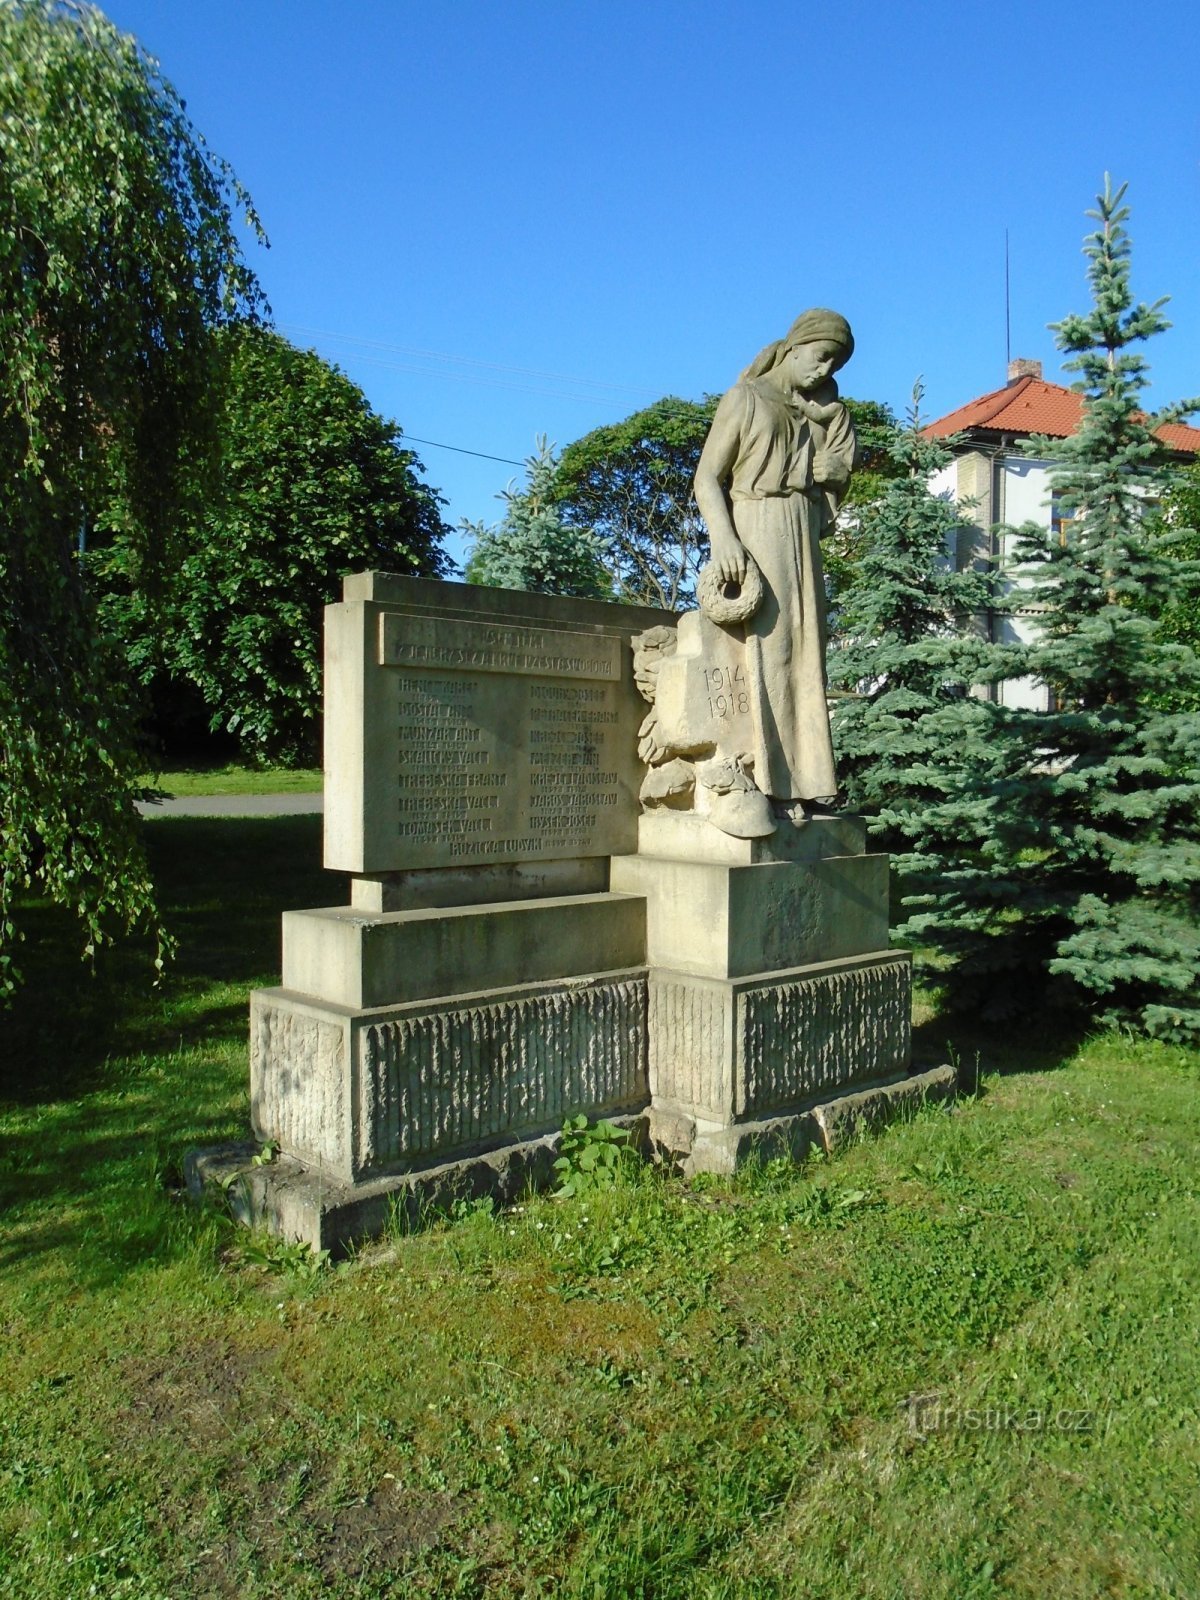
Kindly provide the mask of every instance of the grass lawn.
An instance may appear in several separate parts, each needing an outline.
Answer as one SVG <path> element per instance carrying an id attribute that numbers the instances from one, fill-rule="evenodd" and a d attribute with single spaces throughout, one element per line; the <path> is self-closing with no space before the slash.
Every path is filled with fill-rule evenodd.
<path id="1" fill-rule="evenodd" d="M 321 792 L 323 786 L 323 772 L 319 769 L 260 768 L 234 764 L 219 766 L 202 766 L 144 775 L 143 783 L 176 798 L 213 795 L 247 795 Z"/>
<path id="2" fill-rule="evenodd" d="M 319 870 L 318 818 L 157 822 L 147 836 L 182 953 L 162 991 L 149 991 L 144 952 L 106 952 L 94 977 L 79 968 L 70 928 L 39 909 L 23 960 L 29 983 L 5 1026 L 0 1107 L 0 1596 L 38 1597 L 510 1596 L 809 1597 L 813 1600 L 1153 1597 L 1200 1595 L 1200 1367 L 1197 1056 L 1109 1035 L 1082 1041 L 958 1035 L 952 1045 L 984 1073 L 978 1097 L 921 1116 L 831 1161 L 688 1185 L 645 1171 L 605 1194 L 466 1214 L 372 1247 L 334 1272 L 245 1237 L 178 1198 L 178 1160 L 187 1145 L 241 1135 L 246 1125 L 245 992 L 276 977 L 279 910 L 344 900 L 345 886 Z M 931 1020 L 918 1031 L 926 1058 L 942 1060 L 948 1043 Z"/>

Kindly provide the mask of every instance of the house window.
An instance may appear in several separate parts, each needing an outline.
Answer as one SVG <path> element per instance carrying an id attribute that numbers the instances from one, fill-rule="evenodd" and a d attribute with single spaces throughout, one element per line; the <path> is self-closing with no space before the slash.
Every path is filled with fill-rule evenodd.
<path id="1" fill-rule="evenodd" d="M 1053 534 L 1057 536 L 1059 544 L 1065 546 L 1068 540 L 1070 525 L 1075 521 L 1078 514 L 1078 509 L 1068 509 L 1063 505 L 1061 491 L 1051 490 L 1051 529 Z"/>

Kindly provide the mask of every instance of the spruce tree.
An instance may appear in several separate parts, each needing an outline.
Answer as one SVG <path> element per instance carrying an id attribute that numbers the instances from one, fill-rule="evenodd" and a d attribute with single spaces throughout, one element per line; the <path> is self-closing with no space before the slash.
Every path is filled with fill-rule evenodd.
<path id="1" fill-rule="evenodd" d="M 568 526 L 555 499 L 556 458 L 544 435 L 537 440 L 537 452 L 526 461 L 527 485 L 519 491 L 512 482 L 500 495 L 507 507 L 502 523 L 492 527 L 464 520 L 460 530 L 472 540 L 465 571 L 467 583 L 584 598 L 612 599 L 612 581 L 605 567 L 601 542 L 588 530 Z"/>
<path id="2" fill-rule="evenodd" d="M 878 828 L 890 834 L 920 833 L 925 808 L 945 795 L 945 756 L 966 757 L 988 728 L 987 712 L 967 691 L 983 677 L 993 656 L 974 621 L 990 604 L 991 575 L 979 569 L 956 571 L 951 557 L 966 510 L 930 491 L 929 477 L 954 458 L 946 443 L 925 434 L 919 417 L 920 385 L 905 423 L 889 420 L 879 441 L 888 461 L 877 498 L 861 507 L 854 536 L 860 554 L 838 613 L 838 646 L 830 655 L 830 679 L 836 697 L 833 723 L 839 775 L 847 805 L 876 817 Z"/>
<path id="3" fill-rule="evenodd" d="M 1200 461 L 1180 471 L 1174 477 L 1158 511 L 1160 529 L 1169 536 L 1168 549 L 1181 564 L 1178 586 L 1162 606 L 1145 608 L 1157 617 L 1162 637 L 1187 646 L 1200 656 Z M 1200 682 L 1193 680 L 1174 685 L 1163 702 L 1172 709 L 1200 709 Z"/>
<path id="4" fill-rule="evenodd" d="M 936 938 L 953 957 L 960 997 L 992 1013 L 1035 1002 L 1053 977 L 1094 1013 L 1176 1039 L 1200 1035 L 1200 714 L 1167 708 L 1166 691 L 1197 682 L 1200 667 L 1191 651 L 1163 636 L 1154 616 L 1188 572 L 1146 508 L 1164 481 L 1163 452 L 1154 430 L 1190 406 L 1148 417 L 1138 408 L 1148 369 L 1138 345 L 1167 326 L 1160 307 L 1132 301 L 1124 185 L 1114 192 L 1107 179 L 1086 247 L 1094 306 L 1088 314 L 1068 317 L 1054 328 L 1084 402 L 1081 426 L 1067 441 L 1031 440 L 1030 453 L 1059 460 L 1050 480 L 1061 508 L 1073 514 L 1062 535 L 1049 529 L 1023 529 L 1015 571 L 1023 608 L 1037 613 L 1038 634 L 1021 667 L 1048 686 L 1051 710 L 998 710 L 989 763 L 930 813 L 922 842 L 929 894 L 909 928 Z"/>

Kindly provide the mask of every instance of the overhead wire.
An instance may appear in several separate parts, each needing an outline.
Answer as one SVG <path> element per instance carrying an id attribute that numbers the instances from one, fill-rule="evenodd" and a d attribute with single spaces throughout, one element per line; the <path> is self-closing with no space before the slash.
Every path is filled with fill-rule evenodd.
<path id="1" fill-rule="evenodd" d="M 420 438 L 401 429 L 404 442 L 411 442 L 442 449 L 449 450 L 519 467 L 524 466 L 525 462 L 499 456 L 437 441 Z"/>
<path id="2" fill-rule="evenodd" d="M 581 404 L 592 404 L 619 393 L 643 396 L 654 393 L 648 386 L 613 383 L 549 371 L 499 363 L 453 353 L 427 350 L 356 335 L 312 328 L 300 324 L 281 322 L 276 327 L 288 334 L 360 347 L 352 352 L 354 361 L 388 370 L 496 388 Z M 404 431 L 405 440 L 518 467 L 527 463 L 484 451 L 419 437 Z M 364 353 L 370 350 L 481 370 L 457 372 Z M 510 381 L 488 373 L 549 380 L 574 386 L 577 392 L 533 384 Z"/>

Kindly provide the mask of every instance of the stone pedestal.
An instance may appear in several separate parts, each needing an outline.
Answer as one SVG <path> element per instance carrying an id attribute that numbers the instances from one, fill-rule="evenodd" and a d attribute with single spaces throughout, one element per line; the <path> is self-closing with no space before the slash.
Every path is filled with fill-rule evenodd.
<path id="1" fill-rule="evenodd" d="M 252 1151 L 219 1152 L 189 1170 L 193 1186 L 238 1180 L 234 1202 L 246 1219 L 336 1252 L 356 1237 L 381 1231 L 391 1213 L 483 1194 L 514 1200 L 524 1184 L 550 1180 L 556 1136 L 569 1116 L 636 1118 L 649 1103 L 644 899 L 608 892 L 375 914 L 344 907 L 284 914 L 283 986 L 251 995 L 251 1121 L 256 1138 L 281 1153 L 268 1167 L 253 1166 Z"/>
<path id="2" fill-rule="evenodd" d="M 802 1123 L 808 1140 L 807 1109 L 853 1089 L 893 1084 L 907 1073 L 910 1056 L 911 970 L 909 956 L 887 949 L 888 869 L 886 857 L 866 853 L 862 819 L 835 816 L 794 823 L 783 821 L 767 839 L 735 840 L 696 816 L 659 814 L 642 818 L 638 854 L 612 860 L 612 887 L 645 896 L 649 977 L 649 1076 L 652 1136 L 696 1170 L 730 1170 L 768 1135 Z"/>
<path id="3" fill-rule="evenodd" d="M 329 1179 L 351 1185 L 454 1160 L 555 1132 L 569 1115 L 642 1111 L 648 1099 L 645 970 L 638 967 L 584 977 L 457 994 L 432 1000 L 357 1010 L 279 989 L 256 991 L 251 1002 L 251 1110 L 254 1132 Z"/>

